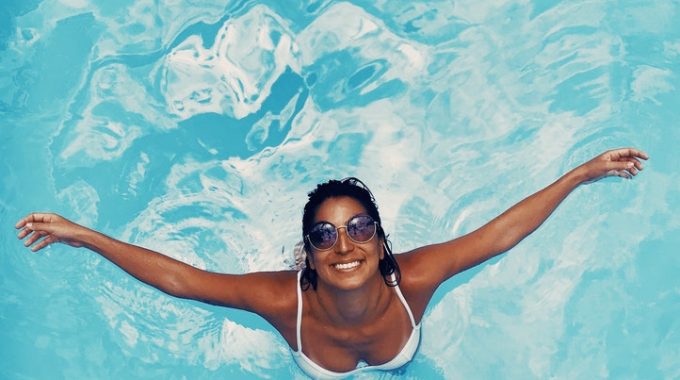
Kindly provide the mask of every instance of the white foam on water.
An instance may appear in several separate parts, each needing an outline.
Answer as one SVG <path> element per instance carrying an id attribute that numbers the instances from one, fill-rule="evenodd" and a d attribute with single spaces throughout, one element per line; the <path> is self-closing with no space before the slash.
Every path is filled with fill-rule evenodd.
<path id="1" fill-rule="evenodd" d="M 272 85 L 289 64 L 296 67 L 293 40 L 284 22 L 278 15 L 265 6 L 255 6 L 247 13 L 239 18 L 227 20 L 216 36 L 213 46 L 204 47 L 204 41 L 198 36 L 191 36 L 173 48 L 166 58 L 164 62 L 162 91 L 166 97 L 168 112 L 183 120 L 195 115 L 213 112 L 228 115 L 240 119 L 259 110 L 263 102 L 270 94 Z M 271 40 L 274 33 L 279 33 L 279 40 L 275 43 Z"/>
<path id="2" fill-rule="evenodd" d="M 671 71 L 667 69 L 662 69 L 645 65 L 641 65 L 635 69 L 633 74 L 634 78 L 631 84 L 631 89 L 633 93 L 633 99 L 637 101 L 643 101 L 648 100 L 660 105 L 660 103 L 655 96 L 673 91 L 675 87 L 672 83 L 673 79 L 673 75 Z"/>
<path id="3" fill-rule="evenodd" d="M 343 2 L 334 4 L 327 9 L 297 35 L 295 41 L 299 48 L 301 65 L 310 65 L 325 55 L 332 52 L 352 50 L 367 62 L 385 58 L 389 63 L 386 72 L 368 88 L 362 89 L 362 93 L 367 92 L 391 79 L 398 78 L 406 82 L 415 82 L 417 78 L 421 77 L 429 59 L 429 48 L 419 43 L 402 38 L 391 32 L 380 19 L 370 14 L 363 9 L 350 3 Z"/>
<path id="4" fill-rule="evenodd" d="M 205 353 L 205 364 L 208 369 L 217 370 L 222 364 L 237 365 L 246 371 L 260 378 L 272 378 L 272 370 L 285 368 L 293 364 L 287 348 L 276 335 L 270 332 L 248 328 L 228 320 L 223 322 L 219 336 L 207 336 L 200 339 L 197 346 Z"/>
<path id="5" fill-rule="evenodd" d="M 85 225 L 96 225 L 99 213 L 98 206 L 100 199 L 95 189 L 84 181 L 80 180 L 63 189 L 58 194 L 59 201 L 66 203 L 71 209 L 76 211 L 73 216 L 73 221 Z"/>

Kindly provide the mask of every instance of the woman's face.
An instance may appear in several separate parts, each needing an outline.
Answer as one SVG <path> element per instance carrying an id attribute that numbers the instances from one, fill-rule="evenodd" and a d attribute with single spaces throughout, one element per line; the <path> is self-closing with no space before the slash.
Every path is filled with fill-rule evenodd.
<path id="1" fill-rule="evenodd" d="M 382 240 L 376 232 L 374 237 L 363 243 L 358 243 L 349 238 L 346 228 L 339 228 L 338 236 L 334 246 L 326 250 L 318 250 L 312 247 L 312 253 L 309 257 L 311 268 L 317 272 L 319 282 L 344 290 L 358 289 L 376 275 L 382 280 L 378 267 L 379 260 L 383 258 Z M 314 224 L 324 221 L 330 223 L 336 227 L 345 226 L 350 219 L 357 215 L 367 215 L 366 209 L 358 201 L 350 197 L 343 196 L 329 198 L 320 205 L 315 216 Z"/>

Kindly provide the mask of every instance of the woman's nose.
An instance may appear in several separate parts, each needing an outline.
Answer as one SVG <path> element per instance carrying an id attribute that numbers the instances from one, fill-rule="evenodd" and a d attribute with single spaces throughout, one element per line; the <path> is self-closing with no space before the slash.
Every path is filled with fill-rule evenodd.
<path id="1" fill-rule="evenodd" d="M 348 237 L 346 227 L 338 227 L 338 234 L 336 246 L 336 251 L 339 253 L 344 253 L 351 252 L 354 247 L 354 242 Z"/>

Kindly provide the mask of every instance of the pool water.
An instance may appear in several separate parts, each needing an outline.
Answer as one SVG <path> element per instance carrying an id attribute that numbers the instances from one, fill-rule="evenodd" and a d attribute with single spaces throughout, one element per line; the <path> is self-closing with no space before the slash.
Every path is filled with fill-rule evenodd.
<path id="1" fill-rule="evenodd" d="M 0 5 L 0 237 L 0 379 L 130 379 L 305 378 L 290 358 L 286 343 L 263 319 L 248 313 L 172 298 L 131 278 L 92 252 L 57 245 L 33 255 L 15 239 L 14 221 L 31 211 L 51 210 L 118 238 L 157 250 L 201 268 L 231 273 L 292 268 L 306 193 L 323 180 L 354 175 L 364 180 L 374 192 L 396 253 L 470 232 L 576 165 L 607 149 L 635 145 L 651 154 L 644 172 L 633 180 L 608 179 L 577 189 L 539 230 L 507 254 L 451 279 L 439 289 L 424 317 L 422 344 L 412 364 L 399 370 L 365 377 L 424 379 L 572 379 L 595 378 L 680 379 L 680 161 L 678 157 L 680 113 L 680 4 L 675 1 L 356 1 L 352 2 L 198 1 L 9 0 Z"/>

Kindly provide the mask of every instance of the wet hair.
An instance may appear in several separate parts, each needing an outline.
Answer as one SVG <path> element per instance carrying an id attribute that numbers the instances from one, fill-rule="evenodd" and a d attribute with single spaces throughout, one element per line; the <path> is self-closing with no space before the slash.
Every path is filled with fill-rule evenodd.
<path id="1" fill-rule="evenodd" d="M 317 283 L 317 272 L 310 267 L 308 256 L 312 254 L 312 248 L 307 236 L 314 223 L 314 219 L 320 205 L 327 199 L 337 197 L 349 197 L 359 202 L 370 216 L 377 222 L 377 236 L 383 239 L 384 258 L 379 261 L 379 269 L 387 285 L 391 287 L 397 286 L 401 278 L 401 273 L 397 262 L 392 252 L 391 245 L 383 229 L 377 206 L 373 195 L 365 184 L 355 177 L 350 177 L 340 180 L 331 180 L 320 184 L 308 194 L 308 201 L 304 208 L 302 222 L 302 235 L 306 254 L 305 265 L 300 278 L 300 285 L 303 290 L 307 290 L 311 286 L 316 291 Z"/>

